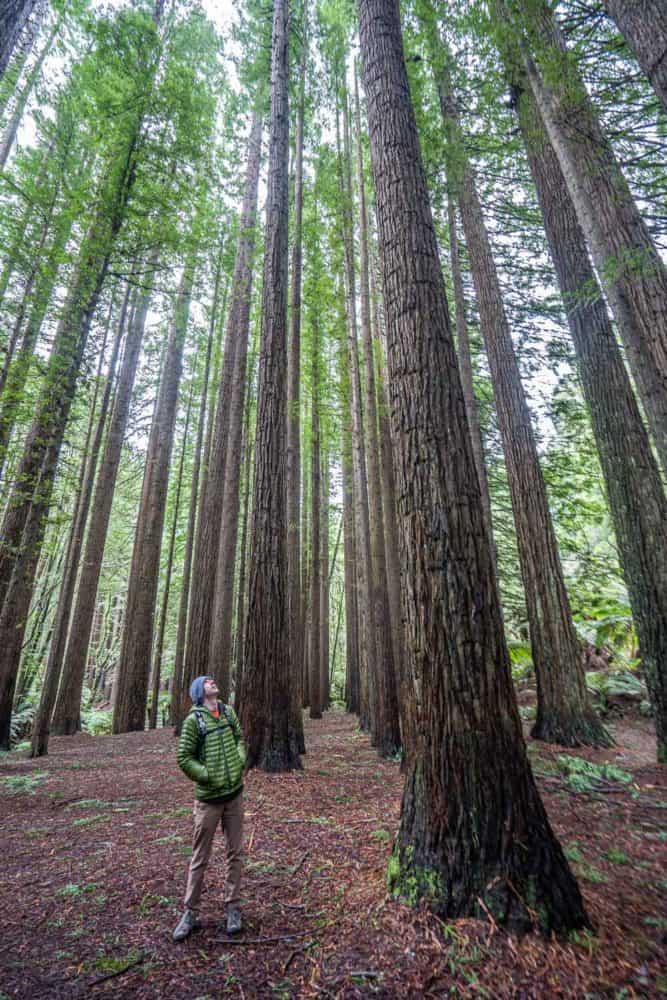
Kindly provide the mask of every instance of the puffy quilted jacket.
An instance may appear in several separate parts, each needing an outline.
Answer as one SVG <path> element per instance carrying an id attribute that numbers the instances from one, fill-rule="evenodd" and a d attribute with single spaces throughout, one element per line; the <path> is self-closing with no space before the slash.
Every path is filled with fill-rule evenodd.
<path id="1" fill-rule="evenodd" d="M 205 706 L 194 706 L 186 718 L 182 728 L 177 754 L 178 765 L 189 778 L 196 782 L 196 798 L 202 801 L 219 798 L 232 794 L 241 787 L 246 756 L 240 725 L 237 717 L 231 706 L 220 707 L 220 716 L 218 720 Z M 206 737 L 200 737 L 196 713 L 200 713 L 206 728 Z"/>

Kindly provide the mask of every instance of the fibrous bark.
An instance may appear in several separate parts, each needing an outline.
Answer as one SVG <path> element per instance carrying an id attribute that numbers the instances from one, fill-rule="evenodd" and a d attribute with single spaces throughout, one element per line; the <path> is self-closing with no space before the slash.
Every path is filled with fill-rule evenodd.
<path id="1" fill-rule="evenodd" d="M 667 8 L 663 0 L 603 0 L 605 9 L 610 17 L 614 20 L 625 40 L 635 56 L 661 103 L 663 110 L 667 113 Z"/>
<path id="2" fill-rule="evenodd" d="M 577 885 L 551 829 L 530 770 L 514 696 L 490 545 L 486 530 L 438 252 L 403 53 L 397 0 L 359 0 L 360 33 L 387 320 L 388 355 L 403 575 L 403 600 L 407 633 L 407 668 L 413 695 L 415 745 L 407 775 L 399 830 L 389 871 L 391 887 L 414 904 L 421 900 L 443 917 L 458 917 L 488 909 L 497 921 L 522 929 L 538 921 L 545 930 L 566 930 L 588 924 Z"/>
<path id="3" fill-rule="evenodd" d="M 281 771 L 301 767 L 290 736 L 291 710 L 287 585 L 285 457 L 287 409 L 286 404 L 286 361 L 289 113 L 288 108 L 288 0 L 274 0 L 272 45 L 271 110 L 264 263 L 251 539 L 251 553 L 243 684 L 240 707 L 241 720 L 248 747 L 247 764 L 269 771 Z"/>

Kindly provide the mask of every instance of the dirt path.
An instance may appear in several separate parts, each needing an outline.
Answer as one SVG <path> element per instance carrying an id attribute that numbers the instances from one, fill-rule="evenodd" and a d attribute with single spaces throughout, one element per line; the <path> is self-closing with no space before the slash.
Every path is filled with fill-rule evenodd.
<path id="1" fill-rule="evenodd" d="M 308 751 L 303 772 L 279 776 L 251 772 L 246 783 L 246 864 L 244 890 L 245 934 L 232 944 L 223 931 L 223 851 L 218 843 L 208 872 L 201 930 L 180 946 L 172 945 L 171 933 L 180 910 L 190 847 L 192 788 L 174 764 L 175 741 L 169 730 L 115 737 L 56 739 L 48 759 L 33 762 L 14 755 L 0 759 L 0 902 L 4 921 L 0 941 L 0 998 L 72 998 L 110 994 L 131 998 L 306 997 L 626 997 L 667 995 L 666 833 L 667 801 L 665 770 L 653 766 L 654 743 L 643 721 L 617 728 L 618 748 L 577 756 L 632 772 L 632 783 L 608 777 L 575 794 L 562 754 L 541 744 L 531 746 L 531 755 L 552 821 L 577 872 L 597 932 L 563 944 L 532 937 L 514 941 L 483 922 L 464 919 L 445 926 L 429 914 L 415 912 L 385 897 L 384 872 L 399 814 L 402 781 L 397 763 L 380 761 L 351 716 L 329 712 L 322 722 L 306 724 Z"/>

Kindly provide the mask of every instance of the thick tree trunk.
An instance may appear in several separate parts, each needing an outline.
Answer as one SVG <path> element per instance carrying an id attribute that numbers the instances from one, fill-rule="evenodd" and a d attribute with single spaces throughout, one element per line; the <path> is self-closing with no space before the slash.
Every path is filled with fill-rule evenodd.
<path id="1" fill-rule="evenodd" d="M 364 358 L 364 415 L 365 453 L 367 457 L 369 519 L 371 546 L 371 565 L 373 612 L 376 641 L 377 669 L 377 690 L 375 736 L 377 749 L 384 756 L 394 756 L 401 746 L 396 671 L 387 579 L 387 569 L 383 526 L 382 493 L 379 463 L 380 451 L 376 404 L 375 365 L 372 340 L 368 237 L 368 227 L 361 141 L 361 120 L 356 71 L 355 67 L 355 116 L 356 120 L 357 180 L 359 203 L 361 327 Z"/>
<path id="2" fill-rule="evenodd" d="M 543 216 L 544 224 L 578 360 L 579 373 L 596 440 L 622 566 L 635 621 L 643 667 L 654 704 L 659 760 L 667 764 L 667 504 L 660 474 L 599 288 L 588 256 L 586 244 L 557 159 L 542 128 L 529 88 L 516 88 L 515 93 L 528 158 Z"/>
<path id="3" fill-rule="evenodd" d="M 126 606 L 112 727 L 114 733 L 143 730 L 145 725 L 147 693 L 153 638 L 154 614 L 159 576 L 159 565 L 170 465 L 186 331 L 188 324 L 195 265 L 192 259 L 186 263 L 178 292 L 165 355 L 157 405 L 149 442 L 141 501 L 137 522 Z"/>
<path id="4" fill-rule="evenodd" d="M 667 9 L 663 0 L 603 0 L 604 6 L 608 14 L 614 21 L 637 60 L 659 99 L 663 109 L 667 114 Z"/>
<path id="5" fill-rule="evenodd" d="M 301 481 L 300 410 L 301 306 L 302 292 L 302 226 L 303 204 L 303 149 L 305 86 L 307 49 L 305 35 L 301 41 L 301 53 L 295 148 L 294 185 L 294 231 L 291 267 L 290 308 L 287 367 L 288 392 L 287 415 L 287 539 L 290 657 L 293 685 L 293 704 L 292 711 L 295 730 L 299 735 L 299 752 L 305 752 L 301 706 L 303 700 L 302 669 L 303 654 L 301 577 L 300 500 Z M 304 34 L 308 26 L 304 23 Z"/>
<path id="6" fill-rule="evenodd" d="M 239 692 L 242 686 L 244 641 L 245 631 L 245 609 L 247 586 L 247 532 L 249 517 L 250 489 L 250 473 L 252 464 L 253 448 L 250 429 L 250 399 L 248 395 L 244 423 L 244 432 L 242 446 L 242 451 L 244 458 L 243 513 L 241 522 L 240 541 L 240 560 L 237 602 L 235 647 L 235 692 Z"/>
<path id="7" fill-rule="evenodd" d="M 22 33 L 33 10 L 40 0 L 7 0 L 0 8 L 0 79 L 4 74 L 15 47 Z"/>
<path id="8" fill-rule="evenodd" d="M 216 574 L 221 532 L 226 463 L 230 433 L 230 411 L 237 350 L 242 341 L 246 345 L 249 321 L 256 228 L 257 194 L 261 157 L 262 118 L 260 110 L 255 110 L 249 140 L 244 196 L 240 220 L 231 298 L 211 449 L 208 457 L 205 481 L 200 498 L 188 621 L 183 692 L 187 692 L 190 682 L 197 676 L 209 673 L 212 668 L 210 657 Z M 186 706 L 185 701 L 180 706 L 179 721 L 185 716 Z"/>
<path id="9" fill-rule="evenodd" d="M 50 721 L 56 698 L 62 670 L 74 593 L 90 506 L 97 464 L 105 429 L 119 352 L 124 333 L 130 290 L 128 284 L 122 306 L 95 433 L 89 455 L 87 444 L 82 465 L 82 476 L 69 539 L 65 570 L 62 581 L 38 710 L 31 737 L 31 757 L 47 755 L 50 729 Z M 100 365 L 104 356 L 108 331 L 114 307 L 114 298 L 112 297 L 104 340 L 100 355 Z M 97 406 L 95 400 L 91 410 L 91 420 Z"/>
<path id="10" fill-rule="evenodd" d="M 613 742 L 589 702 L 579 644 L 574 627 L 529 410 L 526 401 L 495 264 L 471 165 L 463 154 L 457 106 L 446 70 L 439 81 L 441 111 L 451 139 L 450 182 L 458 191 L 460 210 L 477 298 L 481 327 L 489 362 L 510 491 L 529 622 L 531 649 L 537 685 L 537 719 L 532 731 L 534 737 L 567 746 L 587 745 L 608 746 Z"/>
<path id="11" fill-rule="evenodd" d="M 294 751 L 291 738 L 291 694 L 288 627 L 285 466 L 287 408 L 286 379 L 287 262 L 288 250 L 288 164 L 289 140 L 288 83 L 288 0 L 274 0 L 273 17 L 271 89 L 271 116 L 260 349 L 251 540 L 251 557 L 242 695 L 240 704 L 241 720 L 248 746 L 247 764 L 269 771 L 282 771 L 300 767 L 300 758 Z"/>
<path id="12" fill-rule="evenodd" d="M 610 144 L 601 129 L 597 115 L 551 11 L 540 3 L 538 12 L 530 8 L 530 27 L 539 61 L 526 51 L 524 60 L 527 74 L 543 123 L 556 154 L 579 220 L 617 323 L 646 413 L 663 470 L 667 474 L 667 270 L 639 211 Z M 545 79 L 539 66 L 540 61 L 548 62 L 549 72 Z"/>
<path id="13" fill-rule="evenodd" d="M 131 308 L 122 362 L 104 451 L 96 483 L 87 538 L 65 656 L 65 667 L 51 723 L 51 733 L 59 735 L 72 735 L 80 729 L 80 704 L 99 581 L 113 498 L 130 408 L 132 393 L 143 336 L 152 293 L 151 275 L 157 263 L 157 255 L 153 255 L 145 288 L 139 297 L 136 292 Z"/>
<path id="14" fill-rule="evenodd" d="M 545 931 L 565 931 L 588 923 L 575 879 L 551 829 L 530 770 L 514 696 L 489 539 L 484 527 L 483 512 L 437 247 L 403 53 L 397 0 L 359 0 L 360 32 L 373 170 L 377 195 L 380 248 L 388 324 L 390 386 L 404 583 L 403 594 L 416 743 L 406 780 L 400 825 L 389 874 L 392 888 L 415 904 L 421 900 L 443 917 L 458 917 L 488 909 L 497 921 L 521 930 L 538 920 Z"/>

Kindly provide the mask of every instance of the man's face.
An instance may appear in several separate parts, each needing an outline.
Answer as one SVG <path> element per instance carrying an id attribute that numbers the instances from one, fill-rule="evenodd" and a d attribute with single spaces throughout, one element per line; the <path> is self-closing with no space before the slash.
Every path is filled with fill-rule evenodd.
<path id="1" fill-rule="evenodd" d="M 219 692 L 218 686 L 216 682 L 213 678 L 207 678 L 204 682 L 204 694 L 206 698 L 211 698 L 216 697 Z"/>

